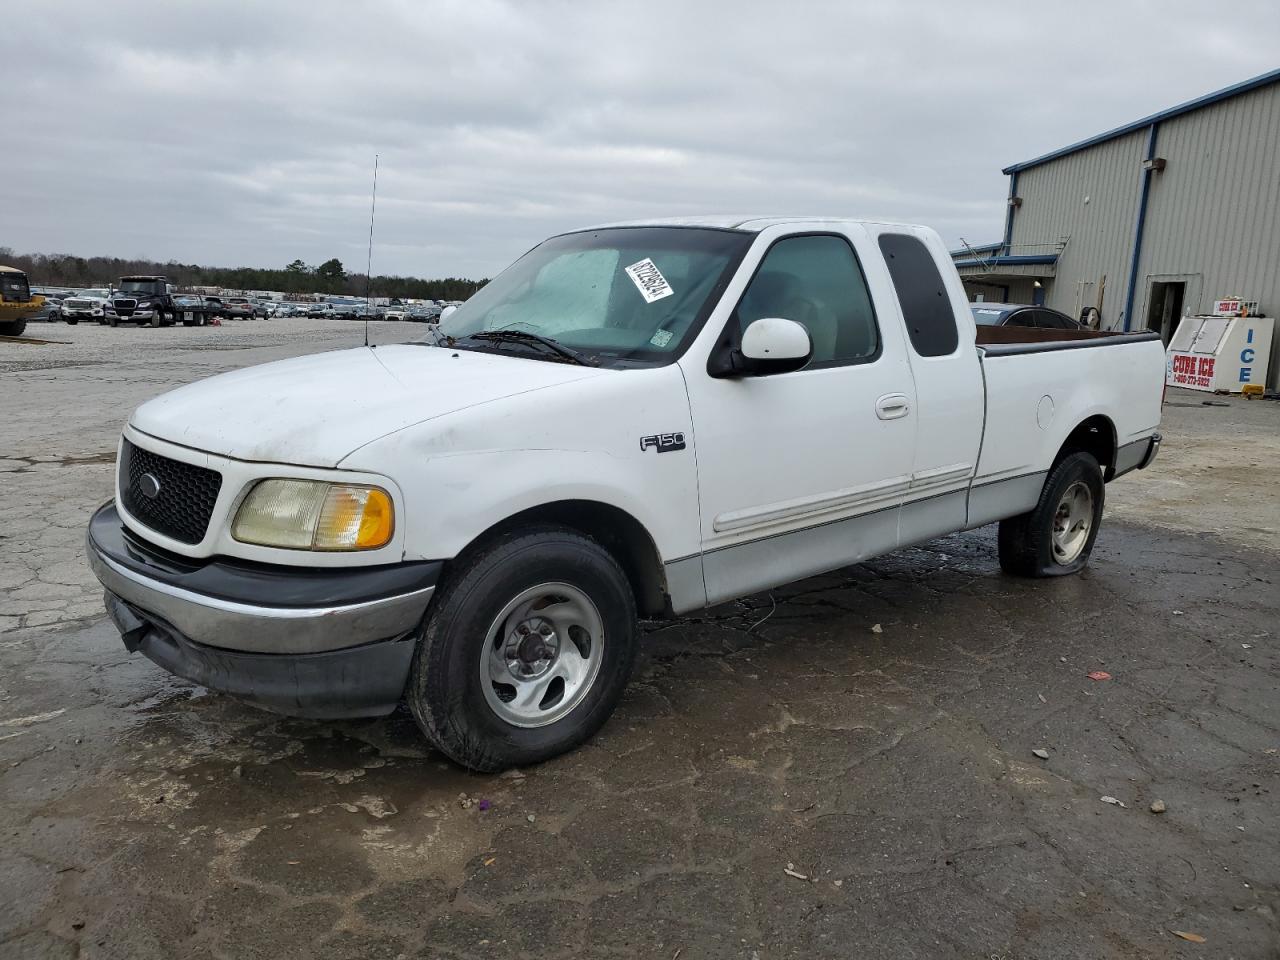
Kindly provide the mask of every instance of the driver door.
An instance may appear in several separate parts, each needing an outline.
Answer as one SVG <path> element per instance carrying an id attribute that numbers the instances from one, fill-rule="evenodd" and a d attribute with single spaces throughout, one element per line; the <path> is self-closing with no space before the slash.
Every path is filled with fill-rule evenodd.
<path id="1" fill-rule="evenodd" d="M 833 569 L 892 549 L 897 545 L 899 513 L 910 479 L 915 441 L 915 391 L 894 297 L 883 271 L 866 274 L 861 262 L 876 263 L 864 233 L 856 228 L 781 236 L 770 244 L 716 343 L 738 342 L 747 324 L 764 317 L 780 317 L 804 324 L 815 348 L 809 364 L 794 372 L 726 378 L 711 377 L 705 364 L 685 358 L 698 465 L 703 568 L 709 604 Z"/>

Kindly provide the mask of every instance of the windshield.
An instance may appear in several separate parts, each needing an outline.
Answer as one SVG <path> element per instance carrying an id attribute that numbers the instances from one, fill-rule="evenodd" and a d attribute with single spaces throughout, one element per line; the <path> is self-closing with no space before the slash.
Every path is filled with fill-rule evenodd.
<path id="1" fill-rule="evenodd" d="M 977 306 L 971 307 L 976 325 L 999 325 L 1003 317 L 1007 311 L 999 309 L 985 308 Z"/>
<path id="2" fill-rule="evenodd" d="M 30 297 L 27 275 L 20 273 L 6 272 L 0 272 L 0 292 L 7 301 L 27 301 Z"/>
<path id="3" fill-rule="evenodd" d="M 77 293 L 69 296 L 104 299 L 108 298 L 110 294 L 108 290 L 100 288 L 81 290 Z"/>
<path id="4" fill-rule="evenodd" d="M 127 279 L 120 281 L 120 292 L 128 294 L 154 294 L 163 292 L 163 285 L 162 281 Z"/>
<path id="5" fill-rule="evenodd" d="M 656 364 L 669 363 L 706 318 L 755 234 L 724 230 L 665 227 L 635 227 L 598 230 L 555 237 L 533 249 L 478 292 L 441 323 L 439 333 L 462 342 L 458 346 L 481 349 L 511 349 L 511 345 L 485 341 L 464 342 L 469 335 L 501 330 L 521 331 L 547 337 L 584 354 L 607 361 Z"/>

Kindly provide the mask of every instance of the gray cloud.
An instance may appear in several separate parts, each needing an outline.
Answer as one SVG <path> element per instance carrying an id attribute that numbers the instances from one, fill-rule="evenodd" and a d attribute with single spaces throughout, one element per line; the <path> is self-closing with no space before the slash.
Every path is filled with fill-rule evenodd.
<path id="1" fill-rule="evenodd" d="M 381 155 L 375 271 L 421 275 L 490 275 L 545 235 L 596 221 L 713 212 L 828 214 L 914 221 L 934 225 L 949 243 L 998 239 L 1003 225 L 1004 166 L 1275 67 L 1280 8 L 1274 2 L 1021 4 L 996 8 L 952 3 L 530 2 L 483 0 L 351 4 L 334 2 L 182 3 L 80 1 L 26 6 L 19 52 L 0 60 L 7 147 L 0 162 L 0 244 L 31 251 L 140 256 L 224 265 L 280 266 L 297 257 L 363 266 L 372 157 Z"/>

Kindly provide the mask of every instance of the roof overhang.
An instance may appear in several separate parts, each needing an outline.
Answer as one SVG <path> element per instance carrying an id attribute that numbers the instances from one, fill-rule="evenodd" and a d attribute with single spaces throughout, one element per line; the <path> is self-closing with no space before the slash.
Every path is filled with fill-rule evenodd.
<path id="1" fill-rule="evenodd" d="M 963 279 L 1034 278 L 1050 278 L 1055 276 L 1058 254 L 1045 255 L 999 256 L 981 259 L 970 258 L 955 261 L 955 267 Z"/>

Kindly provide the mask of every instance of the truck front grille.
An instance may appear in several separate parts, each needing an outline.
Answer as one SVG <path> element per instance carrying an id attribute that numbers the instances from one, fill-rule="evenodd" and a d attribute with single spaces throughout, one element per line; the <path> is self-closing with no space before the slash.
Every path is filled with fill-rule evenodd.
<path id="1" fill-rule="evenodd" d="M 222 481 L 222 476 L 218 472 L 158 455 L 134 445 L 126 439 L 123 444 L 119 473 L 121 501 L 128 513 L 149 527 L 175 540 L 193 545 L 202 541 L 207 531 Z M 154 496 L 146 495 L 152 489 L 156 490 Z"/>

